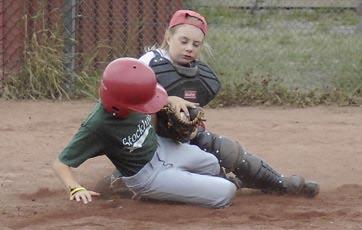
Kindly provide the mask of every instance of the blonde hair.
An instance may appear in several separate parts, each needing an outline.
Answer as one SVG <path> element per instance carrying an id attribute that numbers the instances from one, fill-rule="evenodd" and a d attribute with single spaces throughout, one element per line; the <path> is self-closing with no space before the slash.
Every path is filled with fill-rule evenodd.
<path id="1" fill-rule="evenodd" d="M 145 52 L 148 52 L 152 50 L 158 49 L 162 49 L 168 51 L 169 51 L 169 46 L 167 42 L 169 36 L 173 36 L 181 24 L 167 29 L 166 28 L 165 33 L 161 45 L 157 44 L 147 47 L 145 47 Z M 202 44 L 201 51 L 199 57 L 200 60 L 204 61 L 207 59 L 212 59 L 213 61 L 214 57 L 213 52 L 211 46 L 204 40 Z"/>

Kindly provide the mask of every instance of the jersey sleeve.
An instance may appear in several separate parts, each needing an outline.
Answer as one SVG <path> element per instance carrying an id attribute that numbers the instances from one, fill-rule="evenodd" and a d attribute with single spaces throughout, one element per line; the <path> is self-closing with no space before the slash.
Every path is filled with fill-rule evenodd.
<path id="1" fill-rule="evenodd" d="M 150 51 L 141 56 L 138 60 L 142 62 L 144 64 L 148 66 L 152 58 L 156 56 L 155 55 L 152 51 Z"/>
<path id="2" fill-rule="evenodd" d="M 153 51 L 149 51 L 146 53 L 138 59 L 140 61 L 145 64 L 149 66 L 149 65 L 151 61 L 156 55 Z M 163 49 L 156 49 L 156 50 L 161 56 L 162 57 L 163 57 L 171 61 L 169 54 Z"/>
<path id="3" fill-rule="evenodd" d="M 103 154 L 103 144 L 100 138 L 98 137 L 92 132 L 82 125 L 78 131 L 60 154 L 58 158 L 63 163 L 71 167 L 75 168 L 82 164 L 86 160 Z"/>

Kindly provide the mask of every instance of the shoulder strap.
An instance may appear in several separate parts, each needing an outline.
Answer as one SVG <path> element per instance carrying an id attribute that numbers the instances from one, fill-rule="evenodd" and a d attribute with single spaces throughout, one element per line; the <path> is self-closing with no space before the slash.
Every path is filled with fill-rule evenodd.
<path id="1" fill-rule="evenodd" d="M 161 57 L 161 54 L 156 50 L 151 50 L 155 55 L 157 57 Z"/>

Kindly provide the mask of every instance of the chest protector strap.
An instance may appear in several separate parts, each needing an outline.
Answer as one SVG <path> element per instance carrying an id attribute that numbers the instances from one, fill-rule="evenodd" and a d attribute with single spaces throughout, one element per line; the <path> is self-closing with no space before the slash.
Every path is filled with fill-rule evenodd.
<path id="1" fill-rule="evenodd" d="M 154 71 L 157 77 L 158 82 L 165 88 L 169 96 L 177 96 L 192 102 L 199 103 L 201 107 L 207 105 L 216 95 L 220 89 L 221 85 L 219 80 L 214 71 L 209 68 L 211 67 L 200 61 L 195 61 L 191 67 L 186 67 L 173 64 L 167 59 L 161 56 L 157 51 L 153 51 L 156 55 L 150 62 L 150 66 Z"/>

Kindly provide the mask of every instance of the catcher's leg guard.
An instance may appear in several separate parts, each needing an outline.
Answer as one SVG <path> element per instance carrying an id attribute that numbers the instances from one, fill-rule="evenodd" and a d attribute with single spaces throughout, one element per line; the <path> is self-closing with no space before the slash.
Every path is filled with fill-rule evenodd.
<path id="1" fill-rule="evenodd" d="M 241 180 L 243 187 L 250 188 L 260 189 L 265 192 L 274 192 L 303 195 L 309 197 L 313 197 L 319 193 L 319 186 L 316 182 L 305 181 L 303 177 L 297 176 L 285 177 L 276 171 L 263 160 L 256 156 L 246 152 L 243 149 L 238 142 L 214 134 L 209 132 L 199 132 L 195 138 L 191 142 L 191 144 L 195 144 L 205 151 L 212 153 L 217 157 L 221 166 L 228 172 L 232 172 Z"/>

